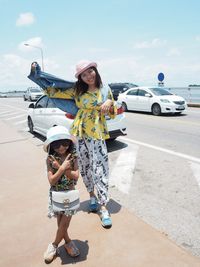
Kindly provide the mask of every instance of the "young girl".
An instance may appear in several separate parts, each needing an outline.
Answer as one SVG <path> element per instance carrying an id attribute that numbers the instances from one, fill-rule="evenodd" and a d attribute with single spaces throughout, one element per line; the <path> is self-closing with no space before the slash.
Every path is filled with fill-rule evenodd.
<path id="1" fill-rule="evenodd" d="M 60 243 L 64 238 L 65 242 L 64 246 L 67 252 L 71 257 L 75 257 L 80 254 L 79 250 L 74 243 L 70 238 L 68 234 L 68 229 L 72 216 L 75 212 L 70 211 L 64 212 L 54 212 L 53 210 L 51 196 L 52 191 L 62 191 L 75 189 L 74 186 L 78 180 L 79 174 L 77 161 L 76 157 L 74 153 L 74 149 L 72 139 L 68 131 L 65 127 L 61 126 L 56 126 L 49 129 L 47 133 L 47 138 L 44 144 L 44 150 L 49 153 L 46 161 L 47 165 L 48 179 L 50 184 L 49 205 L 49 211 L 48 216 L 50 217 L 57 216 L 57 223 L 58 227 L 54 241 L 48 245 L 48 247 L 44 255 L 44 259 L 46 263 L 50 263 L 53 260 L 57 253 L 57 248 Z"/>
<path id="2" fill-rule="evenodd" d="M 111 227 L 112 222 L 106 206 L 109 200 L 108 193 L 108 179 L 109 171 L 107 149 L 105 139 L 109 138 L 105 116 L 107 115 L 113 118 L 115 117 L 117 109 L 116 109 L 111 91 L 107 90 L 107 96 L 106 100 L 103 100 L 103 92 L 105 92 L 100 75 L 97 70 L 97 65 L 95 62 L 83 61 L 77 64 L 75 77 L 78 79 L 74 88 L 62 91 L 58 88 L 47 87 L 46 93 L 51 97 L 56 98 L 73 99 L 79 109 L 71 128 L 71 134 L 77 137 L 77 148 L 79 169 L 88 192 L 89 192 L 90 199 L 89 210 L 93 212 L 98 212 L 98 202 L 100 205 L 100 216 L 103 227 Z"/>

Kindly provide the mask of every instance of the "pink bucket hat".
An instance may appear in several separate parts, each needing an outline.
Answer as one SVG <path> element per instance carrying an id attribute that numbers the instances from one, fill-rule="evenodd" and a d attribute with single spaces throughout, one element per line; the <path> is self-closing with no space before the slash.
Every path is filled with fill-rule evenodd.
<path id="1" fill-rule="evenodd" d="M 95 62 L 88 61 L 86 60 L 83 61 L 80 61 L 76 66 L 76 72 L 75 77 L 78 78 L 78 76 L 82 73 L 87 69 L 91 67 L 95 67 L 96 69 L 97 65 Z"/>

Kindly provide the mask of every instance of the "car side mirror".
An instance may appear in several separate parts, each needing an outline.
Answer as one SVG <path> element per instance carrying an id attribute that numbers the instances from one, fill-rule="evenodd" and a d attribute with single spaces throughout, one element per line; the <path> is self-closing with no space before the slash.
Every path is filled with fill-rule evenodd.
<path id="1" fill-rule="evenodd" d="M 153 96 L 149 93 L 145 93 L 145 97 L 151 97 Z"/>
<path id="2" fill-rule="evenodd" d="M 35 108 L 34 103 L 31 103 L 29 106 L 29 108 L 34 108 L 34 106 Z"/>

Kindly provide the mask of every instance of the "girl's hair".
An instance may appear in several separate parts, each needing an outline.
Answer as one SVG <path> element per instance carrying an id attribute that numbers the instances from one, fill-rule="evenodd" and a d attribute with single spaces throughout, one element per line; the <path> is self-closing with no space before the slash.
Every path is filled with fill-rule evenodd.
<path id="1" fill-rule="evenodd" d="M 72 141 L 70 140 L 71 141 L 69 146 L 67 150 L 68 152 L 72 154 L 74 151 L 74 145 Z M 56 153 L 54 149 L 52 148 L 51 143 L 49 145 L 49 149 L 48 154 L 50 155 L 54 155 Z M 63 140 L 65 140 L 64 138 Z"/>
<path id="2" fill-rule="evenodd" d="M 87 92 L 88 88 L 88 85 L 82 80 L 81 75 L 81 73 L 78 77 L 78 80 L 75 84 L 75 92 L 77 96 L 80 96 Z M 100 89 L 102 86 L 102 81 L 100 75 L 98 71 L 95 67 L 91 67 L 95 72 L 96 73 L 96 77 L 95 86 Z"/>

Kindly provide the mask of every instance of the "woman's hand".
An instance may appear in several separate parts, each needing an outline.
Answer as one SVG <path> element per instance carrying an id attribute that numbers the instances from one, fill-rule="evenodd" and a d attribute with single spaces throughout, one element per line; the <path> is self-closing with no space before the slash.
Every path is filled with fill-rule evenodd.
<path id="1" fill-rule="evenodd" d="M 108 113 L 111 108 L 113 104 L 113 101 L 109 99 L 105 101 L 101 106 L 101 113 L 106 114 Z"/>
<path id="2" fill-rule="evenodd" d="M 68 154 L 68 155 L 65 159 L 61 166 L 64 170 L 72 169 L 71 168 L 71 159 L 70 161 L 71 154 Z"/>
<path id="3" fill-rule="evenodd" d="M 35 71 L 37 64 L 38 63 L 34 62 L 31 64 L 31 70 L 34 71 Z"/>

